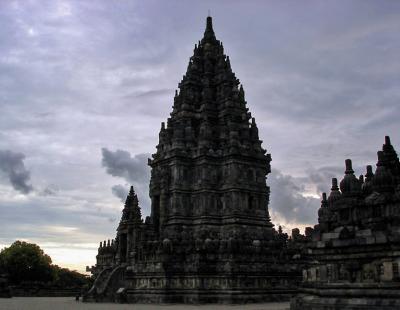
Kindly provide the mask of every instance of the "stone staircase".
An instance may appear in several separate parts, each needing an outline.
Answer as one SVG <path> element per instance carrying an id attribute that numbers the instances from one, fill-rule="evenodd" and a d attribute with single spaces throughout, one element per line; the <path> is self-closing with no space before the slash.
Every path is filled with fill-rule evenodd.
<path id="1" fill-rule="evenodd" d="M 83 297 L 83 302 L 94 302 L 115 301 L 117 292 L 119 288 L 123 285 L 123 281 L 125 269 L 126 267 L 121 265 L 114 268 L 109 267 L 102 270 L 89 291 Z"/>

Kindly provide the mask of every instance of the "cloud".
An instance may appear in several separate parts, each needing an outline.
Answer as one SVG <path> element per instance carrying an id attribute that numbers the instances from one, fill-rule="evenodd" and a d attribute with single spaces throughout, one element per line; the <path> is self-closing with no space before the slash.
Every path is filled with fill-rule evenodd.
<path id="1" fill-rule="evenodd" d="M 30 172 L 26 168 L 23 161 L 25 159 L 25 155 L 21 153 L 16 153 L 9 150 L 0 150 L 0 170 L 8 179 L 14 189 L 24 194 L 28 194 L 33 190 L 33 186 L 29 184 L 30 180 Z"/>
<path id="2" fill-rule="evenodd" d="M 284 175 L 278 169 L 273 169 L 267 180 L 267 182 L 271 189 L 270 202 L 270 208 L 273 218 L 276 217 L 283 220 L 287 223 L 304 224 L 312 225 L 316 223 L 317 217 L 317 213 L 320 203 L 319 199 L 302 196 L 305 191 L 305 187 L 295 178 L 289 175 Z"/>
<path id="3" fill-rule="evenodd" d="M 324 192 L 329 194 L 329 191 L 331 186 L 331 182 L 332 178 L 337 178 L 340 180 L 343 176 L 344 167 L 322 167 L 317 169 L 313 168 L 308 171 L 308 181 L 314 185 L 315 185 L 317 193 L 320 195 Z"/>
<path id="4" fill-rule="evenodd" d="M 121 150 L 111 151 L 106 148 L 102 148 L 102 164 L 106 169 L 107 173 L 113 176 L 121 177 L 130 182 L 140 182 L 149 180 L 149 170 L 147 164 L 147 160 L 151 154 L 138 154 L 132 157 L 128 151 Z"/>
<path id="5" fill-rule="evenodd" d="M 128 151 L 122 150 L 111 151 L 106 148 L 102 148 L 102 165 L 106 170 L 107 173 L 115 177 L 121 177 L 130 184 L 134 186 L 135 191 L 138 196 L 139 202 L 143 210 L 144 215 L 149 214 L 150 208 L 149 190 L 150 174 L 150 169 L 147 164 L 147 160 L 151 154 L 146 153 L 138 154 L 132 156 Z M 112 193 L 122 201 L 124 201 L 126 197 L 127 191 L 122 185 L 116 185 L 112 187 Z"/>
<path id="6" fill-rule="evenodd" d="M 56 196 L 59 191 L 59 187 L 55 184 L 51 184 L 47 186 L 42 190 L 41 190 L 38 194 L 42 196 Z"/>
<path id="7" fill-rule="evenodd" d="M 127 186 L 124 186 L 120 184 L 116 185 L 114 185 L 111 189 L 113 194 L 118 198 L 122 201 L 120 202 L 125 202 L 128 193 L 128 189 Z"/>

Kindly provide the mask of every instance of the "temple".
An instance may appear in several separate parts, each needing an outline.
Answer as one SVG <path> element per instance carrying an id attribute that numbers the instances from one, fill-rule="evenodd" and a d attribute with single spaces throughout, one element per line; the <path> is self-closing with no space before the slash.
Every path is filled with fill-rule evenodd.
<path id="1" fill-rule="evenodd" d="M 369 164 L 366 168 L 366 173 L 358 178 L 354 175 L 351 159 L 346 160 L 345 175 L 338 185 L 336 177 L 332 181 L 332 186 L 330 195 L 323 194 L 321 206 L 318 212 L 318 224 L 311 233 L 311 238 L 306 245 L 309 262 L 303 273 L 303 282 L 300 288 L 298 296 L 292 300 L 291 310 L 354 310 L 358 309 L 373 310 L 391 310 L 400 309 L 400 278 L 399 274 L 400 254 L 400 162 L 388 136 L 381 150 L 377 152 L 378 158 L 375 173 Z"/>
<path id="2" fill-rule="evenodd" d="M 96 278 L 92 288 L 85 296 L 86 301 L 151 302 L 179 302 L 188 303 L 211 302 L 223 303 L 242 302 L 255 302 L 288 299 L 301 281 L 300 263 L 292 259 L 300 249 L 295 246 L 281 230 L 275 231 L 268 212 L 269 188 L 266 183 L 266 177 L 270 171 L 271 157 L 262 146 L 256 122 L 247 108 L 244 89 L 232 70 L 229 57 L 225 55 L 223 46 L 214 34 L 211 17 L 208 17 L 203 38 L 195 47 L 186 72 L 175 94 L 172 112 L 166 123 L 162 123 L 156 152 L 148 162 L 151 169 L 150 193 L 152 214 L 143 221 L 137 197 L 133 188 L 129 191 L 118 228 L 115 240 L 101 243 L 97 257 L 97 264 L 90 269 Z"/>
<path id="3" fill-rule="evenodd" d="M 203 38 L 195 47 L 186 72 L 175 94 L 172 112 L 166 123 L 162 123 L 156 152 L 148 162 L 151 169 L 150 192 L 151 214 L 143 221 L 138 199 L 132 186 L 127 197 L 115 239 L 100 243 L 96 265 L 89 269 L 95 278 L 94 285 L 84 296 L 84 301 L 146 303 L 241 303 L 286 300 L 292 295 L 291 310 L 389 310 L 400 309 L 400 162 L 388 136 L 378 155 L 375 173 L 370 165 L 363 176 L 355 177 L 351 159 L 345 160 L 345 174 L 340 183 L 334 177 L 329 197 L 324 192 L 318 215 L 318 224 L 301 235 L 298 229 L 293 229 L 291 239 L 279 228 L 275 230 L 268 213 L 269 191 L 266 180 L 270 170 L 271 157 L 262 146 L 256 123 L 247 106 L 243 87 L 232 71 L 229 58 L 225 55 L 222 43 L 216 39 L 212 25 L 212 18 L 208 17 Z"/>

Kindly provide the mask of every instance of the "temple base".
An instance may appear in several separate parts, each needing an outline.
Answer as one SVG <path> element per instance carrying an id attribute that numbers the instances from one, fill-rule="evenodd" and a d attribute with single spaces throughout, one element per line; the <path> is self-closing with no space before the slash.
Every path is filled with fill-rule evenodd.
<path id="1" fill-rule="evenodd" d="M 125 273 L 125 268 L 117 267 L 112 270 L 105 270 L 99 277 L 90 291 L 84 296 L 83 301 L 88 302 L 146 303 L 176 303 L 199 304 L 205 303 L 236 304 L 270 302 L 287 301 L 297 292 L 296 288 L 300 281 L 300 277 L 297 273 L 281 275 L 253 275 L 255 274 L 229 276 L 225 275 L 192 275 L 188 274 L 171 276 L 167 277 L 161 274 L 145 275 L 135 275 Z"/>
<path id="2" fill-rule="evenodd" d="M 368 285 L 364 287 L 360 285 L 342 287 L 338 286 L 334 287 L 326 287 L 323 289 L 315 289 L 311 288 L 301 289 L 302 293 L 299 294 L 291 300 L 291 306 L 290 310 L 376 310 L 396 310 L 400 309 L 400 291 L 398 285 L 386 285 L 382 284 L 374 286 Z"/>

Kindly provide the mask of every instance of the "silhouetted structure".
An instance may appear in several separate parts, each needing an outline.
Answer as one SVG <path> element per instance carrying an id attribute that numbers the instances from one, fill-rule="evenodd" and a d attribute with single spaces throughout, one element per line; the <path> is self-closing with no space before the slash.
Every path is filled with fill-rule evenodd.
<path id="1" fill-rule="evenodd" d="M 292 300 L 291 310 L 349 310 L 364 309 L 389 310 L 400 309 L 400 279 L 399 275 L 400 253 L 400 162 L 388 136 L 382 149 L 378 154 L 377 167 L 374 174 L 371 166 L 367 166 L 366 174 L 357 178 L 354 174 L 350 158 L 346 160 L 346 166 L 345 175 L 338 188 L 337 179 L 333 178 L 331 193 L 327 199 L 325 192 L 318 213 L 319 224 L 315 226 L 311 241 L 307 244 L 309 256 L 311 263 L 303 272 L 302 294 Z"/>
<path id="2" fill-rule="evenodd" d="M 162 123 L 156 152 L 149 161 L 151 169 L 150 193 L 151 201 L 151 215 L 143 222 L 136 194 L 132 187 L 127 198 L 115 241 L 100 244 L 96 265 L 90 269 L 96 277 L 94 285 L 85 297 L 87 301 L 169 302 L 254 302 L 287 298 L 297 286 L 302 277 L 295 264 L 290 264 L 290 258 L 297 253 L 296 247 L 287 246 L 287 235 L 274 229 L 268 213 L 269 188 L 266 184 L 266 177 L 270 170 L 271 156 L 262 148 L 255 120 L 246 106 L 244 90 L 232 71 L 229 59 L 225 54 L 222 43 L 216 39 L 212 26 L 212 18 L 208 17 L 204 37 L 195 47 L 186 72 L 175 95 L 172 113 L 166 124 Z"/>

